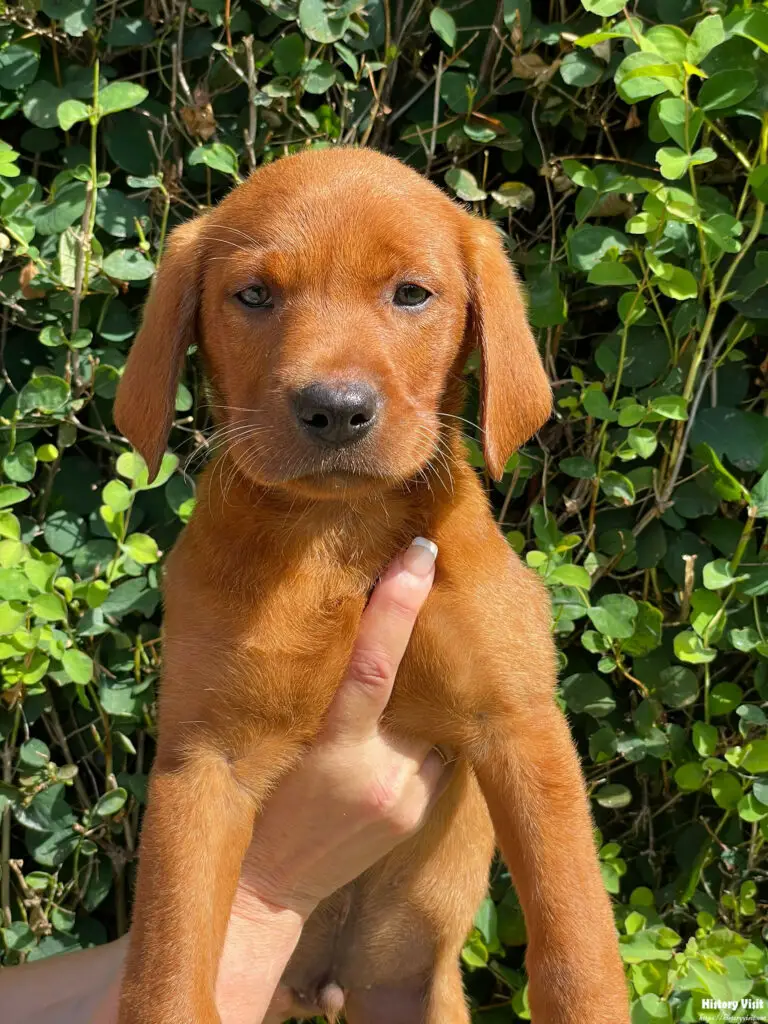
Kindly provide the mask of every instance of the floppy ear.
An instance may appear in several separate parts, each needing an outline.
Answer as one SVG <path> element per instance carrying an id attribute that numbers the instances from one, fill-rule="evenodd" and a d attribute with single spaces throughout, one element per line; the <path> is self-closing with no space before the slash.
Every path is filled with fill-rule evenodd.
<path id="1" fill-rule="evenodd" d="M 148 464 L 150 481 L 157 475 L 172 425 L 177 390 L 186 349 L 196 341 L 201 252 L 200 236 L 205 217 L 200 217 L 175 229 L 169 239 L 143 313 L 142 326 L 133 344 L 117 393 L 114 409 L 114 419 L 118 428 L 140 453 Z"/>
<path id="2" fill-rule="evenodd" d="M 499 232 L 486 221 L 472 217 L 466 232 L 466 258 L 470 282 L 469 330 L 472 346 L 481 349 L 481 390 L 480 417 L 486 463 L 492 477 L 498 481 L 503 476 L 505 464 L 514 450 L 534 434 L 550 416 L 552 405 L 551 389 L 528 322 L 522 294 L 514 271 L 505 254 Z"/>

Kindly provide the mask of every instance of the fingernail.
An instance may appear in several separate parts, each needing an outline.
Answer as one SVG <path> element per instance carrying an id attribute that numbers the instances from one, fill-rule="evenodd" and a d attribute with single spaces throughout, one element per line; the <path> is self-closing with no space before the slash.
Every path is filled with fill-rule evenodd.
<path id="1" fill-rule="evenodd" d="M 416 537 L 403 555 L 403 566 L 409 572 L 419 577 L 426 577 L 432 571 L 438 552 L 438 547 L 434 542 L 422 537 Z"/>

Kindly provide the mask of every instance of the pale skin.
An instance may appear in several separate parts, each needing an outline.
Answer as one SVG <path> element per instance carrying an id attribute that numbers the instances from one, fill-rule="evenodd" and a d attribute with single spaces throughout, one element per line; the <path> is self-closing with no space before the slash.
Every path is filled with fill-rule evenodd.
<path id="1" fill-rule="evenodd" d="M 420 828 L 451 776 L 442 756 L 425 744 L 388 735 L 380 723 L 418 613 L 433 585 L 435 548 L 419 539 L 385 571 L 364 613 L 347 675 L 338 688 L 322 733 L 294 772 L 286 777 L 270 799 L 255 828 L 232 909 L 217 982 L 217 1004 L 223 1024 L 257 1024 L 264 1019 L 286 965 L 297 944 L 305 921 L 321 900 L 356 877 Z M 114 1024 L 126 943 L 125 937 L 107 945 L 6 970 L 0 974 L 0 1003 L 6 1024 L 84 1024 Z"/>

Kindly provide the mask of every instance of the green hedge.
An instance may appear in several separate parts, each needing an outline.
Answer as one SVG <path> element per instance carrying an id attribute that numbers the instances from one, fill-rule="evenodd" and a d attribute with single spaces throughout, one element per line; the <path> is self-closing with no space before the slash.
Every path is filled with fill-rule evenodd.
<path id="1" fill-rule="evenodd" d="M 92 0 L 24 0 L 8 9 L 0 34 L 0 290 L 3 306 L 0 328 L 0 523 L 1 953 L 8 965 L 103 941 L 126 930 L 139 821 L 154 744 L 154 696 L 160 664 L 158 571 L 162 556 L 191 512 L 208 423 L 194 370 L 179 389 L 175 430 L 160 478 L 148 487 L 145 468 L 114 429 L 110 406 L 167 229 L 215 202 L 257 165 L 308 145 L 369 144 L 401 157 L 505 230 L 528 291 L 531 316 L 555 387 L 556 415 L 488 493 L 510 543 L 550 585 L 562 658 L 562 698 L 584 757 L 606 885 L 614 897 L 633 999 L 633 1024 L 711 1019 L 700 999 L 763 999 L 766 1019 L 766 906 L 757 895 L 767 876 L 768 528 L 768 221 L 768 7 L 725 0 L 503 0 L 369 0 L 215 0 L 96 3 Z M 527 1020 L 523 967 L 524 926 L 508 877 L 500 866 L 463 955 L 477 1021 Z M 484 472 L 475 429 L 468 426 L 469 457 Z M 476 365 L 469 363 L 469 416 L 475 417 Z"/>

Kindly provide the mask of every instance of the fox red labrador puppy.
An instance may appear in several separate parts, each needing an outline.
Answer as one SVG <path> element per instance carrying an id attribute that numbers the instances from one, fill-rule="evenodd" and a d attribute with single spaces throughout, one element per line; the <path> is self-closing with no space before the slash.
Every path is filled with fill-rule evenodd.
<path id="1" fill-rule="evenodd" d="M 436 581 L 402 664 L 388 713 L 393 728 L 460 752 L 457 769 L 427 826 L 312 916 L 282 981 L 300 1018 L 324 1013 L 328 988 L 345 993 L 345 1015 L 352 1024 L 467 1024 L 458 955 L 486 886 L 495 835 L 516 885 L 527 921 L 531 1008 L 536 1024 L 622 1024 L 628 1020 L 627 999 L 611 909 L 599 872 L 583 778 L 565 720 L 554 701 L 555 661 L 545 587 L 518 560 L 495 525 L 478 475 L 465 463 L 461 433 L 462 369 L 469 351 L 479 347 L 482 359 L 482 430 L 488 470 L 499 479 L 510 456 L 550 415 L 551 396 L 513 272 L 494 227 L 461 209 L 411 169 L 376 152 L 339 148 L 296 155 L 260 169 L 213 210 L 173 232 L 116 398 L 116 421 L 155 473 L 165 449 L 185 352 L 194 343 L 202 358 L 224 447 L 202 476 L 196 511 L 167 562 L 159 744 L 143 831 L 135 915 L 120 1011 L 121 1024 L 209 1024 L 216 1021 L 214 982 L 233 893 L 254 820 L 270 790 L 314 739 L 347 663 L 366 598 L 382 567 L 417 534 L 439 544 Z"/>

